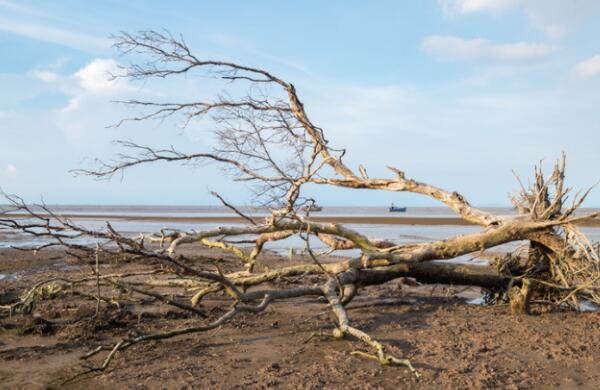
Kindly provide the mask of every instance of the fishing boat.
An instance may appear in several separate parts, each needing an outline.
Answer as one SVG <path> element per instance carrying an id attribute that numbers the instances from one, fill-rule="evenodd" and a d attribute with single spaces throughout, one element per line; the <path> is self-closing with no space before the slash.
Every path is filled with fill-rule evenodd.
<path id="1" fill-rule="evenodd" d="M 306 211 L 314 212 L 318 212 L 322 211 L 322 207 L 317 205 L 313 205 L 303 207 L 303 210 Z"/>
<path id="2" fill-rule="evenodd" d="M 405 207 L 401 207 L 395 206 L 392 204 L 389 208 L 389 212 L 406 212 L 407 208 Z"/>

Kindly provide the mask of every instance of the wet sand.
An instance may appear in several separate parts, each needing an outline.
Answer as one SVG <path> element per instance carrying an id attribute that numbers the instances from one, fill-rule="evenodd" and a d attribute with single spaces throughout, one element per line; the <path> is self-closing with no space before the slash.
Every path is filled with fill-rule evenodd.
<path id="1" fill-rule="evenodd" d="M 408 217 L 392 216 L 388 217 L 372 216 L 325 216 L 311 215 L 310 221 L 320 222 L 354 224 L 385 225 L 387 224 L 394 225 L 454 225 L 465 226 L 473 224 L 460 218 L 442 217 Z M 83 214 L 61 214 L 57 213 L 56 215 L 73 220 L 104 221 L 143 221 L 162 222 L 185 223 L 247 223 L 246 219 L 236 216 L 226 216 L 186 217 L 154 215 Z M 600 218 L 596 218 L 590 220 L 578 222 L 578 226 L 595 227 L 600 227 Z M 28 218 L 30 215 L 14 213 L 9 216 L 16 218 Z M 264 220 L 265 216 L 258 216 L 254 218 L 259 221 Z"/>
<path id="2" fill-rule="evenodd" d="M 600 389 L 600 314 L 544 310 L 534 306 L 535 315 L 515 318 L 506 306 L 487 307 L 467 304 L 465 299 L 477 295 L 479 291 L 458 286 L 413 286 L 393 281 L 362 290 L 349 307 L 350 321 L 385 344 L 388 352 L 411 360 L 422 376 L 419 381 L 404 368 L 382 366 L 375 362 L 354 357 L 349 353 L 364 346 L 355 340 L 334 341 L 326 337 L 317 337 L 307 342 L 311 334 L 331 334 L 333 324 L 326 305 L 313 298 L 277 302 L 258 315 L 244 315 L 213 331 L 138 345 L 119 353 L 109 370 L 80 378 L 66 387 L 77 389 L 105 389 L 128 388 L 151 389 L 398 389 L 548 389 Z M 121 296 L 119 309 L 103 305 L 102 316 L 73 326 L 23 327 L 28 319 L 0 312 L 0 388 L 44 389 L 57 387 L 65 379 L 81 370 L 79 357 L 99 344 L 112 342 L 128 335 L 183 327 L 207 321 L 150 300 L 135 304 L 130 303 L 127 296 Z M 0 282 L 0 299 L 7 300 L 23 291 L 26 286 L 53 276 L 80 277 L 88 268 L 76 266 L 59 251 L 43 251 L 36 256 L 28 252 L 0 249 L 0 273 L 16 276 Z M 36 308 L 34 314 L 57 322 L 92 312 L 96 302 L 73 297 L 56 301 L 43 301 Z M 237 260 L 224 251 L 200 251 L 195 254 L 217 258 L 224 271 L 237 265 Z M 124 272 L 149 268 L 147 262 L 120 262 L 111 266 L 111 271 Z M 224 297 L 216 296 L 204 302 L 202 309 L 212 316 Z M 264 260 L 271 266 L 290 264 L 290 260 L 266 253 Z M 280 282 L 293 287 L 299 286 L 291 280 Z M 299 256 L 293 261 L 306 261 Z"/>

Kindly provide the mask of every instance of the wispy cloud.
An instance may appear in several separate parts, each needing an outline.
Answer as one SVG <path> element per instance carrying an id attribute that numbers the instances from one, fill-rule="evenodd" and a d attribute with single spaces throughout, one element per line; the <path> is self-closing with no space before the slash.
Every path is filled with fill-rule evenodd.
<path id="1" fill-rule="evenodd" d="M 0 0 L 0 8 L 4 8 L 13 11 L 25 13 L 32 13 L 30 8 L 7 0 Z"/>
<path id="2" fill-rule="evenodd" d="M 596 55 L 586 60 L 576 64 L 571 70 L 571 74 L 575 79 L 580 80 L 586 80 L 595 77 L 600 76 L 600 55 Z"/>
<path id="3" fill-rule="evenodd" d="M 0 119 L 2 119 L 14 117 L 15 113 L 12 111 L 0 111 Z"/>
<path id="4" fill-rule="evenodd" d="M 461 14 L 468 14 L 478 12 L 500 12 L 511 8 L 519 2 L 519 0 L 438 0 L 438 3 L 445 13 L 450 15 Z"/>
<path id="5" fill-rule="evenodd" d="M 589 18 L 600 10 L 600 2 L 595 0 L 473 0 L 438 0 L 438 4 L 444 13 L 450 17 L 481 13 L 498 14 L 519 8 L 526 16 L 531 26 L 542 31 L 551 38 L 560 38 L 584 19 Z"/>
<path id="6" fill-rule="evenodd" d="M 6 18 L 0 16 L 0 31 L 2 31 L 27 37 L 35 40 L 54 43 L 86 51 L 95 51 L 101 49 L 105 49 L 109 48 L 111 44 L 110 40 L 83 33 L 68 30 L 31 22 Z"/>
<path id="7" fill-rule="evenodd" d="M 480 61 L 488 61 L 506 63 L 513 63 L 526 62 L 539 59 L 547 56 L 556 50 L 555 46 L 539 43 L 519 42 L 513 43 L 495 44 L 484 38 L 466 39 L 453 36 L 436 36 L 426 37 L 423 41 L 421 47 L 427 53 L 439 59 L 462 61 L 467 61 L 471 60 Z"/>
<path id="8" fill-rule="evenodd" d="M 550 38 L 559 38 L 565 35 L 571 30 L 580 25 L 583 20 L 597 16 L 600 9 L 600 2 L 597 0 L 571 0 L 567 1 L 561 0 L 522 0 L 523 5 L 523 9 L 532 26 L 541 30 L 547 34 Z"/>
<path id="9" fill-rule="evenodd" d="M 12 164 L 8 164 L 5 169 L 6 173 L 11 174 L 16 174 L 17 172 L 17 168 L 16 166 Z"/>
<path id="10" fill-rule="evenodd" d="M 539 158 L 553 159 L 563 150 L 569 153 L 572 183 L 576 188 L 587 185 L 593 175 L 588 158 L 600 163 L 600 155 L 594 152 L 590 139 L 596 139 L 600 127 L 593 99 L 594 91 L 582 92 L 575 83 L 560 88 L 519 88 L 503 93 L 488 89 L 467 89 L 438 84 L 428 89 L 397 85 L 352 87 L 331 85 L 316 87 L 321 95 L 306 101 L 315 122 L 325 129 L 334 147 L 343 147 L 348 150 L 346 163 L 363 164 L 371 174 L 385 174 L 384 165 L 395 165 L 407 170 L 407 174 L 416 178 L 426 178 L 432 171 L 444 170 L 451 176 L 460 172 L 469 172 L 477 177 L 477 183 L 463 182 L 460 191 L 473 196 L 474 202 L 494 202 L 501 205 L 505 198 L 498 188 L 512 189 L 516 183 L 509 171 L 528 172 L 532 159 Z M 441 176 L 435 179 L 443 185 L 455 185 Z M 506 158 L 506 150 L 512 151 L 510 162 Z M 467 155 L 480 162 L 474 166 Z M 492 178 L 486 172 L 498 172 Z M 596 194 L 591 203 L 600 201 Z M 448 153 L 448 145 L 452 145 L 452 153 Z M 564 137 L 566 128 L 570 137 Z"/>
<path id="11" fill-rule="evenodd" d="M 42 81 L 47 82 L 53 82 L 58 80 L 60 76 L 56 73 L 48 70 L 33 70 L 31 74 L 36 78 Z"/>

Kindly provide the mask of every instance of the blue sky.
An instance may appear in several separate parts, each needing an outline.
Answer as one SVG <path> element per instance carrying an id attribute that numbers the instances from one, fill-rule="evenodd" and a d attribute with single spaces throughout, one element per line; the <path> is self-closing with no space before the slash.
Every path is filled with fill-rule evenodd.
<path id="1" fill-rule="evenodd" d="M 69 174 L 70 169 L 90 166 L 93 157 L 106 159 L 118 151 L 110 140 L 125 138 L 151 145 L 175 145 L 191 151 L 209 147 L 207 124 L 197 123 L 184 131 L 169 121 L 111 129 L 105 127 L 132 113 L 110 101 L 136 96 L 195 98 L 217 91 L 202 80 L 178 79 L 163 83 L 137 84 L 107 81 L 107 72 L 128 61 L 111 48 L 110 33 L 165 28 L 183 36 L 199 57 L 231 60 L 268 69 L 295 84 L 313 120 L 324 128 L 333 144 L 348 149 L 347 163 L 366 166 L 371 176 L 389 175 L 384 166 L 392 165 L 404 170 L 409 177 L 460 192 L 477 205 L 508 205 L 508 192 L 518 188 L 511 170 L 528 179 L 534 164 L 543 158 L 548 168 L 564 150 L 568 157 L 568 180 L 575 189 L 588 187 L 600 179 L 600 27 L 600 2 L 595 0 L 483 0 L 394 1 L 202 1 L 0 1 L 0 187 L 34 202 L 43 198 L 47 203 L 118 204 L 215 204 L 209 192 L 216 189 L 235 204 L 247 203 L 247 191 L 222 179 L 216 167 L 184 167 L 164 165 L 129 170 L 124 178 L 102 183 Z M 379 205 L 383 204 L 436 205 L 429 200 L 415 195 L 310 188 L 306 191 L 324 205 Z M 587 205 L 600 207 L 600 189 L 590 195 Z"/>

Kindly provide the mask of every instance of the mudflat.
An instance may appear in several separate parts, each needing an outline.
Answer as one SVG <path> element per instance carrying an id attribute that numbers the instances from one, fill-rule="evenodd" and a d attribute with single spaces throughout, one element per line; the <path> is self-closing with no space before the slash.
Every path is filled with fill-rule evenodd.
<path id="1" fill-rule="evenodd" d="M 139 344 L 119 353 L 106 371 L 81 376 L 63 386 L 74 389 L 143 388 L 206 389 L 391 389 L 404 388 L 427 389 L 479 389 L 483 388 L 528 389 L 534 388 L 600 389 L 600 314 L 593 312 L 580 313 L 535 307 L 533 316 L 512 317 L 508 306 L 479 306 L 466 303 L 479 291 L 458 286 L 415 286 L 407 281 L 398 280 L 382 285 L 365 288 L 348 307 L 354 324 L 382 342 L 394 356 L 409 358 L 421 376 L 420 380 L 403 367 L 384 367 L 373 361 L 352 356 L 351 352 L 364 346 L 352 339 L 336 341 L 328 337 L 333 328 L 333 321 L 325 304 L 314 298 L 275 302 L 262 313 L 242 315 L 211 332 L 187 335 L 164 341 Z M 80 356 L 97 346 L 128 336 L 198 324 L 206 320 L 149 299 L 135 300 L 114 291 L 114 304 L 102 304 L 100 314 L 89 320 L 96 306 L 94 299 L 72 296 L 38 303 L 31 316 L 11 315 L 5 310 L 0 312 L 0 388 L 58 388 L 67 379 L 82 371 Z M 26 252 L 7 249 L 0 251 L 0 305 L 8 304 L 34 283 L 57 276 L 76 278 L 89 274 L 89 266 L 74 262 L 61 251 Z M 152 268 L 142 260 L 134 261 L 114 259 L 109 272 L 139 271 Z M 211 257 L 225 271 L 239 261 L 227 253 L 214 250 L 200 253 L 202 262 Z M 202 302 L 201 309 L 209 316 L 215 315 L 226 296 L 215 296 Z M 299 256 L 292 260 L 267 253 L 264 261 L 271 265 L 307 261 Z M 295 285 L 292 279 L 278 283 Z"/>
<path id="2" fill-rule="evenodd" d="M 461 218 L 451 217 L 403 217 L 391 216 L 387 217 L 383 216 L 338 216 L 334 215 L 326 216 L 311 215 L 309 221 L 349 224 L 364 224 L 371 225 L 375 224 L 406 225 L 456 225 L 465 226 L 474 224 Z M 75 220 L 108 221 L 140 221 L 186 223 L 246 223 L 245 219 L 235 216 L 171 216 L 149 215 L 93 214 L 66 214 L 56 213 L 60 217 Z M 600 227 L 600 218 L 594 218 L 576 222 L 576 225 L 590 227 Z M 28 214 L 11 213 L 10 216 L 14 218 L 30 218 Z M 256 217 L 256 220 L 261 221 L 266 217 Z"/>

